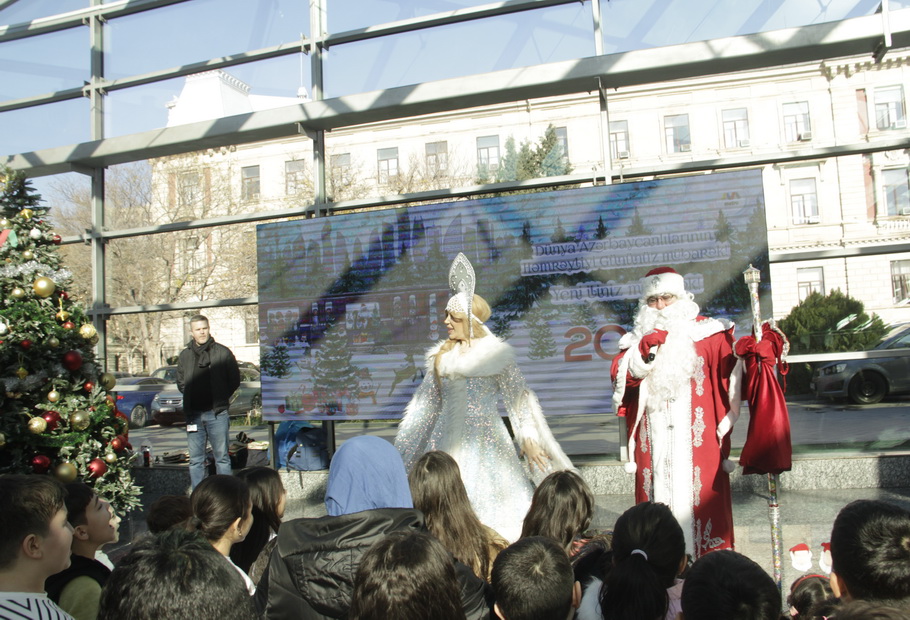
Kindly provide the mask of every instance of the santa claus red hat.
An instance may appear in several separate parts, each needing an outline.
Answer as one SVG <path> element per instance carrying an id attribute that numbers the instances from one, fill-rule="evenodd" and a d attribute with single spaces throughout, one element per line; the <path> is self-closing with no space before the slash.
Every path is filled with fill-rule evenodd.
<path id="1" fill-rule="evenodd" d="M 684 297 L 686 294 L 684 278 L 670 267 L 658 267 L 648 272 L 642 280 L 642 290 L 641 299 L 646 300 L 651 297 L 670 294 L 679 297 Z"/>

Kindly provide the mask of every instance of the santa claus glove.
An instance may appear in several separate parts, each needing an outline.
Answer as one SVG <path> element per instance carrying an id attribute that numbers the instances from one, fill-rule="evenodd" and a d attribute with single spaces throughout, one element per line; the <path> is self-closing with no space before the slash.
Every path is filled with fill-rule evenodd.
<path id="1" fill-rule="evenodd" d="M 652 348 L 662 345 L 666 340 L 668 333 L 666 330 L 655 329 L 642 337 L 639 343 L 639 351 L 643 359 L 647 362 L 653 361 L 653 354 L 651 351 Z"/>

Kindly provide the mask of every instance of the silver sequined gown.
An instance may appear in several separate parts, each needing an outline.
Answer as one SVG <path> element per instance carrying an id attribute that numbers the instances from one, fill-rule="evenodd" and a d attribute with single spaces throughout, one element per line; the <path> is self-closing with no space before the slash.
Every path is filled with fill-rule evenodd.
<path id="1" fill-rule="evenodd" d="M 529 507 L 534 485 L 526 464 L 519 459 L 517 449 L 499 415 L 498 402 L 502 397 L 519 446 L 527 438 L 537 441 L 551 457 L 551 471 L 571 468 L 571 464 L 552 436 L 544 419 L 535 395 L 528 387 L 514 359 L 514 349 L 494 336 L 474 339 L 470 348 L 460 345 L 442 355 L 440 366 L 440 379 L 438 387 L 433 364 L 441 343 L 427 353 L 427 373 L 408 406 L 399 427 L 395 442 L 409 471 L 416 460 L 427 451 L 440 450 L 449 453 L 458 462 L 469 499 L 480 520 L 512 542 L 519 537 L 523 519 Z M 538 482 L 547 474 L 535 471 L 533 477 Z"/>

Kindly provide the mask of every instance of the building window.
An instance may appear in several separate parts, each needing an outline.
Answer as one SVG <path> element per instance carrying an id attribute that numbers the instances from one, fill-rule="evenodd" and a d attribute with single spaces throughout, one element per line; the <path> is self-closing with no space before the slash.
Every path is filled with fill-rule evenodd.
<path id="1" fill-rule="evenodd" d="M 260 195 L 260 167 L 258 166 L 250 166 L 241 168 L 242 176 L 242 199 L 245 201 L 257 200 Z"/>
<path id="2" fill-rule="evenodd" d="M 427 169 L 431 175 L 441 175 L 447 173 L 448 163 L 447 141 L 434 142 L 426 143 L 425 148 Z"/>
<path id="3" fill-rule="evenodd" d="M 883 190 L 886 207 L 886 215 L 892 216 L 903 215 L 910 215 L 910 191 L 908 191 L 908 172 L 906 168 L 899 168 L 897 169 L 887 169 L 883 170 Z"/>
<path id="4" fill-rule="evenodd" d="M 797 275 L 799 302 L 801 302 L 813 292 L 815 292 L 825 295 L 823 267 L 815 267 L 813 268 L 797 268 Z"/>
<path id="5" fill-rule="evenodd" d="M 178 175 L 178 207 L 191 207 L 195 205 L 200 198 L 201 189 L 200 186 L 200 178 L 198 172 L 185 172 Z"/>
<path id="6" fill-rule="evenodd" d="M 556 138 L 561 150 L 561 158 L 564 162 L 568 160 L 568 148 L 567 127 L 555 127 L 555 134 Z"/>
<path id="7" fill-rule="evenodd" d="M 392 181 L 396 180 L 399 172 L 398 167 L 398 147 L 377 149 L 378 171 L 378 179 L 379 183 L 385 185 Z"/>
<path id="8" fill-rule="evenodd" d="M 750 146 L 750 140 L 748 120 L 748 113 L 746 108 L 736 108 L 738 109 L 722 110 L 722 118 L 724 138 L 726 148 L 742 148 Z"/>
<path id="9" fill-rule="evenodd" d="M 611 121 L 609 124 L 611 156 L 611 160 L 624 159 L 628 159 L 630 155 L 630 151 L 628 127 L 628 122 L 624 120 L 620 121 Z"/>
<path id="10" fill-rule="evenodd" d="M 785 138 L 787 142 L 807 141 L 812 139 L 808 102 L 798 102 L 796 103 L 788 103 L 783 105 L 783 115 Z"/>
<path id="11" fill-rule="evenodd" d="M 500 161 L 499 135 L 493 135 L 491 136 L 484 136 L 476 138 L 477 146 L 477 153 L 478 169 L 484 172 L 495 172 L 499 169 Z"/>
<path id="12" fill-rule="evenodd" d="M 668 153 L 678 153 L 689 152 L 691 149 L 691 144 L 688 115 L 682 114 L 680 115 L 672 115 L 664 117 L 664 124 L 666 147 Z"/>
<path id="13" fill-rule="evenodd" d="M 891 275 L 893 290 L 893 303 L 898 304 L 906 304 L 910 299 L 910 260 L 891 261 Z"/>
<path id="14" fill-rule="evenodd" d="M 816 189 L 816 182 L 814 178 L 807 178 L 805 179 L 795 179 L 790 181 L 790 199 L 793 225 L 812 224 L 819 223 L 818 205 Z"/>
<path id="15" fill-rule="evenodd" d="M 899 129 L 906 128 L 906 122 L 902 86 L 894 86 L 885 88 L 877 88 L 875 91 L 875 112 L 876 126 L 878 130 Z"/>
<path id="16" fill-rule="evenodd" d="M 292 196 L 304 193 L 306 187 L 305 164 L 305 160 L 293 160 L 285 162 L 285 175 L 286 195 Z"/>
<path id="17" fill-rule="evenodd" d="M 334 183 L 347 184 L 351 182 L 351 153 L 335 154 L 330 156 L 330 171 L 331 177 Z"/>
<path id="18" fill-rule="evenodd" d="M 259 344 L 259 327 L 258 316 L 254 315 L 244 315 L 245 339 L 246 344 Z"/>

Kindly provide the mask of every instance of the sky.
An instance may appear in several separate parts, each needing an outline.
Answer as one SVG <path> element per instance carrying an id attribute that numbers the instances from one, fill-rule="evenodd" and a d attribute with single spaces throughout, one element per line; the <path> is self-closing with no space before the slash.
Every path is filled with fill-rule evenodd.
<path id="1" fill-rule="evenodd" d="M 328 50 L 325 68 L 325 97 L 330 97 L 595 55 L 591 2 L 587 1 L 339 46 Z M 310 32 L 309 0 L 195 0 L 112 20 L 104 27 L 105 77 L 116 79 L 298 40 Z M 846 19 L 874 13 L 882 0 L 601 0 L 604 53 L 613 53 Z M 81 86 L 89 77 L 88 28 L 80 27 L 31 39 L 0 43 L 0 101 L 34 96 Z M 31 109 L 0 113 L 0 153 L 11 154 L 88 141 L 89 100 L 82 98 Z M 167 104 L 181 91 L 183 78 L 112 92 L 105 100 L 105 136 L 111 137 L 161 128 L 167 123 Z M 326 27 L 333 33 L 485 4 L 482 0 L 327 0 Z M 231 74 L 250 85 L 252 94 L 294 97 L 301 86 L 310 91 L 310 58 L 298 54 L 228 69 Z M 13 0 L 0 9 L 0 25 L 20 23 L 87 7 L 90 0 Z M 910 7 L 910 0 L 889 0 L 891 9 Z"/>

